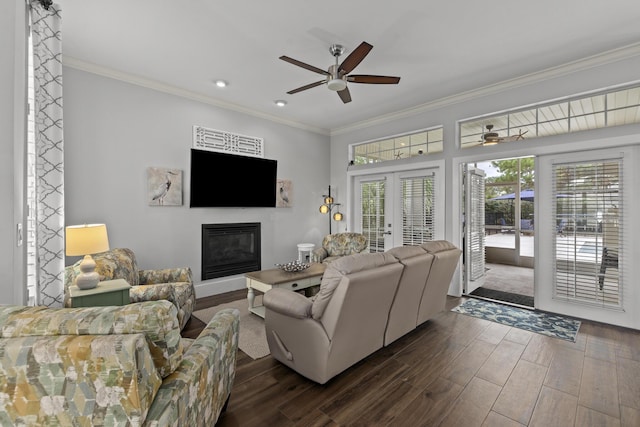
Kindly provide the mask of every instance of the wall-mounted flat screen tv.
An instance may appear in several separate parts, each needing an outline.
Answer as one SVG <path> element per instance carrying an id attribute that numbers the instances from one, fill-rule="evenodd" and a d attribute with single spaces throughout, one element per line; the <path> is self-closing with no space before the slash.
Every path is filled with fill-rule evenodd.
<path id="1" fill-rule="evenodd" d="M 276 194 L 277 160 L 252 157 L 195 149 L 191 149 L 190 192 L 190 207 L 276 207 Z"/>

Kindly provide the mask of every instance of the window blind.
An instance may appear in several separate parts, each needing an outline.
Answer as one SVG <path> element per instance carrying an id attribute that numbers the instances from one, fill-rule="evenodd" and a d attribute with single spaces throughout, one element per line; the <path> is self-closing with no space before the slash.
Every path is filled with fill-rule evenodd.
<path id="1" fill-rule="evenodd" d="M 402 208 L 402 245 L 417 245 L 433 239 L 434 233 L 434 221 L 435 203 L 436 203 L 434 191 L 435 187 L 435 174 L 433 173 L 429 176 L 401 178 L 401 188 L 400 201 Z"/>
<path id="2" fill-rule="evenodd" d="M 469 280 L 474 281 L 482 277 L 485 271 L 485 251 L 484 247 L 485 221 L 485 183 L 484 174 L 474 169 L 467 174 L 469 189 L 468 194 L 469 198 L 467 218 L 465 225 L 467 233 L 466 239 L 467 239 L 466 245 L 468 253 L 468 258 L 470 266 L 469 271 Z"/>
<path id="3" fill-rule="evenodd" d="M 614 308 L 622 307 L 623 299 L 621 277 L 621 272 L 624 250 L 620 236 L 624 232 L 621 179 L 622 173 L 622 158 L 592 162 L 553 165 L 553 213 L 557 225 L 554 235 L 554 244 L 555 279 L 554 294 L 555 298 Z"/>

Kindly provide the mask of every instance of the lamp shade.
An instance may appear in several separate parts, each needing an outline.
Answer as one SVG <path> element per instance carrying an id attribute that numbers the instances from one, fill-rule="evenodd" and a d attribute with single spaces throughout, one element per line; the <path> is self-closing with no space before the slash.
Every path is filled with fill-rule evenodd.
<path id="1" fill-rule="evenodd" d="M 330 209 L 328 208 L 330 207 L 325 204 L 324 204 L 320 206 L 319 211 L 324 214 L 328 213 Z"/>
<path id="2" fill-rule="evenodd" d="M 93 254 L 103 252 L 109 250 L 109 245 L 106 224 L 86 224 L 66 227 L 66 240 L 65 244 L 66 248 L 65 253 L 69 256 L 77 256 Z"/>
<path id="3" fill-rule="evenodd" d="M 343 215 L 342 213 L 338 211 L 339 212 L 334 213 L 333 218 L 336 221 L 342 221 L 343 219 Z"/>

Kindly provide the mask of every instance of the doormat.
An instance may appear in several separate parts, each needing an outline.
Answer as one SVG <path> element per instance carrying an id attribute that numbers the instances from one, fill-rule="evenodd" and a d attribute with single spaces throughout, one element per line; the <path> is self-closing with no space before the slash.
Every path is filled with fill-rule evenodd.
<path id="1" fill-rule="evenodd" d="M 534 298 L 530 296 L 513 293 L 480 287 L 471 292 L 471 295 L 487 298 L 503 302 L 506 302 L 534 308 Z"/>
<path id="2" fill-rule="evenodd" d="M 569 341 L 575 342 L 581 321 L 572 319 L 563 316 L 525 309 L 476 299 L 468 299 L 458 306 L 452 309 L 452 311 L 510 326 L 544 335 Z"/>

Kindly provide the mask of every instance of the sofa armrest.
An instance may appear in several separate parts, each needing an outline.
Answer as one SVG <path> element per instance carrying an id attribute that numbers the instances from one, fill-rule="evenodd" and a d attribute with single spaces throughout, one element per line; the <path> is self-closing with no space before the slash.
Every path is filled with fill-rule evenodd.
<path id="1" fill-rule="evenodd" d="M 162 382 L 156 370 L 143 334 L 116 334 L 112 335 L 71 335 L 0 338 L 0 394 L 2 401 L 0 408 L 0 425 L 102 425 L 108 419 L 112 425 L 141 425 L 151 407 L 154 397 Z"/>
<path id="2" fill-rule="evenodd" d="M 225 309 L 217 313 L 186 352 L 178 369 L 164 380 L 149 411 L 145 424 L 151 426 L 213 426 L 229 397 L 235 376 L 235 370 L 239 331 L 239 311 L 235 309 Z"/>
<path id="3" fill-rule="evenodd" d="M 181 282 L 193 282 L 191 269 L 188 266 L 183 268 L 155 269 L 139 270 L 139 284 L 142 285 L 160 284 L 164 283 Z"/>
<path id="4" fill-rule="evenodd" d="M 150 301 L 170 301 L 176 308 L 180 329 L 184 328 L 190 317 L 196 302 L 195 291 L 193 283 L 187 282 L 175 282 L 171 283 L 163 283 L 131 286 L 129 293 L 129 298 L 131 303 Z"/>
<path id="5" fill-rule="evenodd" d="M 290 317 L 299 318 L 310 318 L 312 317 L 311 313 L 312 301 L 299 293 L 284 289 L 275 288 L 266 292 L 263 297 L 263 304 L 267 310 L 271 310 Z"/>
<path id="6" fill-rule="evenodd" d="M 167 301 L 150 301 L 137 304 L 130 304 L 123 306 L 112 306 L 77 308 L 50 308 L 42 306 L 29 307 L 25 306 L 0 306 L 0 338 L 76 335 L 85 335 L 144 334 L 150 351 L 160 375 L 164 378 L 177 367 L 183 355 L 183 351 L 177 314 L 177 310 L 174 305 Z"/>
<path id="7" fill-rule="evenodd" d="M 177 307 L 177 301 L 174 290 L 174 285 L 167 283 L 159 283 L 161 284 L 145 285 L 139 285 L 131 287 L 129 294 L 131 303 L 137 302 L 154 301 L 164 301 L 162 300 L 170 301 L 173 305 Z"/>
<path id="8" fill-rule="evenodd" d="M 311 256 L 311 261 L 314 262 L 321 263 L 329 255 L 326 249 L 325 249 L 321 247 L 313 250 Z"/>

